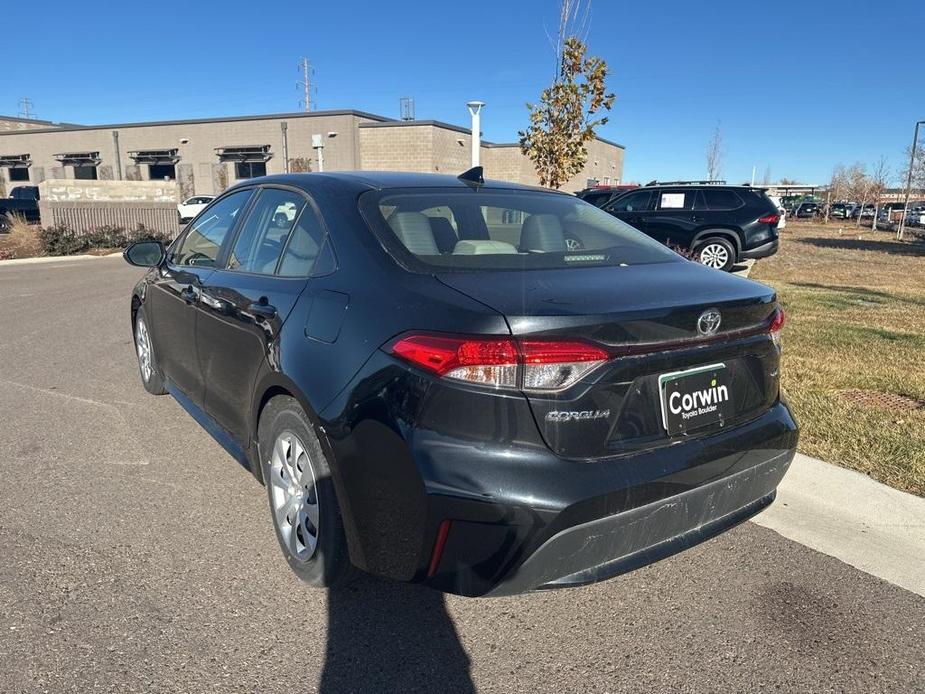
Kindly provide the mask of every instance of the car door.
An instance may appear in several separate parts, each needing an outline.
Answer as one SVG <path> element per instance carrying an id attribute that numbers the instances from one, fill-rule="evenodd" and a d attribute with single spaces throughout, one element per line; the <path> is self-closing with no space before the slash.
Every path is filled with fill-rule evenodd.
<path id="1" fill-rule="evenodd" d="M 220 199 L 173 244 L 154 281 L 149 287 L 145 302 L 155 354 L 164 375 L 196 405 L 202 406 L 204 391 L 196 345 L 196 329 L 202 288 L 215 270 L 215 263 L 239 215 L 253 193 L 250 189 L 231 193 Z"/>
<path id="2" fill-rule="evenodd" d="M 268 186 L 261 189 L 250 208 L 220 269 L 211 275 L 203 288 L 201 304 L 203 311 L 197 331 L 199 360 L 206 386 L 205 411 L 240 442 L 246 439 L 252 394 L 259 369 L 272 352 L 284 323 L 307 285 L 316 259 L 321 252 L 325 237 L 316 209 L 303 192 L 285 187 Z"/>
<path id="3" fill-rule="evenodd" d="M 672 247 L 689 248 L 696 229 L 703 224 L 704 212 L 701 205 L 696 204 L 699 194 L 697 189 L 660 189 L 654 197 L 654 211 L 650 213 L 647 222 L 646 233 L 653 238 Z"/>
<path id="4" fill-rule="evenodd" d="M 603 206 L 604 210 L 639 230 L 647 233 L 647 227 L 648 219 L 651 214 L 652 207 L 653 191 L 646 189 L 641 189 L 626 193 L 615 198 Z"/>

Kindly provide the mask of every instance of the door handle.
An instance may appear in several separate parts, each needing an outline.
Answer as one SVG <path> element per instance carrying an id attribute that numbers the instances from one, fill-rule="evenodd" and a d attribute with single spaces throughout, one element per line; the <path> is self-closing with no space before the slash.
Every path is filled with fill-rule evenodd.
<path id="1" fill-rule="evenodd" d="M 199 297 L 199 292 L 191 285 L 188 286 L 180 292 L 180 296 L 189 304 L 193 303 L 197 301 Z"/>
<path id="2" fill-rule="evenodd" d="M 271 319 L 277 316 L 277 308 L 267 303 L 266 299 L 261 299 L 260 301 L 251 303 L 248 308 L 251 313 L 266 319 Z"/>

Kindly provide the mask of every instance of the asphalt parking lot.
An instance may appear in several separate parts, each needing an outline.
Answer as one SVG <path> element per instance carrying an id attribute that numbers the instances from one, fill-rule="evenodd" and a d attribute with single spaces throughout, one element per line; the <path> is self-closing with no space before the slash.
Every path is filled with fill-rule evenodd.
<path id="1" fill-rule="evenodd" d="M 141 272 L 116 258 L 0 267 L 0 691 L 383 692 L 854 691 L 925 691 L 925 600 L 750 523 L 692 550 L 631 574 L 587 588 L 498 599 L 469 600 L 369 578 L 329 594 L 302 585 L 289 571 L 278 550 L 260 486 L 169 397 L 147 396 L 138 379 L 128 317 L 129 290 Z"/>

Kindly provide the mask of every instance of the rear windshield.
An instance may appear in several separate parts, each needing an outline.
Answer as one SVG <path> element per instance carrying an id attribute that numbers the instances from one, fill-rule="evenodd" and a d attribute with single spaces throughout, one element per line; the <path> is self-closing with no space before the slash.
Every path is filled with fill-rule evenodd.
<path id="1" fill-rule="evenodd" d="M 409 269 L 427 271 L 435 269 L 484 270 L 544 269 L 586 266 L 621 266 L 679 261 L 679 255 L 625 223 L 574 196 L 534 191 L 438 189 L 402 189 L 370 192 L 360 197 L 361 211 L 387 250 Z"/>

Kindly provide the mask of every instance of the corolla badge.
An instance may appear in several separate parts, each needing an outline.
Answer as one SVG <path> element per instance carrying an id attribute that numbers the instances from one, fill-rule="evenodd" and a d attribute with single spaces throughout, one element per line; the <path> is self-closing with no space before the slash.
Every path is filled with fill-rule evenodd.
<path id="1" fill-rule="evenodd" d="M 719 329 L 721 322 L 721 313 L 716 309 L 708 309 L 701 314 L 697 321 L 697 329 L 700 334 L 707 336 L 714 335 Z"/>
<path id="2" fill-rule="evenodd" d="M 610 409 L 606 410 L 563 411 L 552 411 L 547 413 L 545 417 L 546 421 L 563 423 L 566 422 L 605 419 L 610 416 Z"/>

